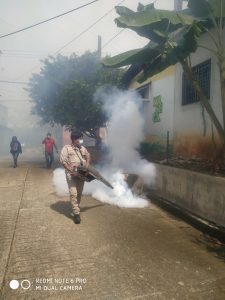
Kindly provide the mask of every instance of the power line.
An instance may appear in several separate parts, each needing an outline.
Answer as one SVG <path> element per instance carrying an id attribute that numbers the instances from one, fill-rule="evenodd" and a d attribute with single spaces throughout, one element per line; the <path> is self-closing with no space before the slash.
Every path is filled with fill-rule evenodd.
<path id="1" fill-rule="evenodd" d="M 31 100 L 29 99 L 0 99 L 0 102 L 31 102 Z"/>
<path id="2" fill-rule="evenodd" d="M 2 54 L 1 54 L 0 58 L 11 57 L 45 57 L 50 55 L 54 55 L 56 53 L 52 51 L 50 52 L 46 50 L 47 51 L 35 51 L 17 50 L 2 50 Z M 63 53 L 67 54 L 69 55 L 73 53 L 73 51 L 64 51 Z M 77 51 L 80 52 L 81 54 L 81 51 Z"/>
<path id="3" fill-rule="evenodd" d="M 3 50 L 3 54 L 2 57 L 20 57 L 25 58 L 23 57 L 30 58 L 41 57 L 45 56 L 50 53 L 48 51 L 34 51 L 36 52 L 29 50 L 14 50 L 8 49 L 10 50 Z M 104 44 L 102 47 L 102 49 L 108 45 L 110 43 L 126 29 L 124 28 L 121 30 Z M 73 53 L 72 51 L 68 51 L 69 54 Z M 66 45 L 61 48 L 61 49 L 65 47 L 66 47 Z M 125 0 L 120 3 L 118 4 L 120 4 L 125 1 Z M 53 54 L 54 54 L 58 52 L 53 52 Z M 85 33 L 86 31 L 88 29 L 85 29 Z M 79 37 L 81 34 L 80 32 Z M 95 23 L 96 24 L 97 20 Z M 17 52 L 15 53 L 12 52 Z M 58 51 L 60 51 L 59 49 Z M 39 52 L 39 54 L 37 53 Z M 45 52 L 45 54 L 43 53 Z M 77 54 L 77 51 L 76 52 Z M 10 53 L 7 53 L 8 52 Z"/>
<path id="4" fill-rule="evenodd" d="M 67 43 L 54 53 L 55 54 L 59 53 L 63 49 L 76 40 L 82 35 L 88 31 L 95 25 L 99 22 L 105 17 L 109 14 L 114 10 L 114 7 L 107 12 L 101 17 L 93 23 L 83 31 L 76 36 L 69 42 Z M 30 71 L 31 71 L 37 68 L 40 64 L 40 63 L 36 65 L 32 68 L 25 72 L 21 75 L 18 77 L 16 78 L 21 78 L 22 76 Z M 116 6 L 117 6 L 121 4 L 127 0 L 123 0 L 119 2 Z M 109 43 L 108 41 L 107 43 Z"/>
<path id="5" fill-rule="evenodd" d="M 99 1 L 100 0 L 95 0 L 93 1 L 88 3 L 73 9 L 64 13 L 60 14 L 56 16 L 43 21 L 37 23 L 26 27 L 16 31 L 0 36 L 0 38 L 3 38 L 8 36 L 13 35 L 20 32 L 24 31 L 37 26 L 50 21 L 54 19 L 58 18 L 65 15 L 77 10 L 78 10 L 95 2 Z"/>
<path id="6" fill-rule="evenodd" d="M 119 35 L 126 29 L 124 28 L 121 30 L 115 35 L 105 43 L 102 47 L 102 50 L 104 48 L 110 43 Z"/>
<path id="7" fill-rule="evenodd" d="M 63 46 L 58 50 L 57 49 L 56 54 L 60 52 L 63 49 L 76 40 L 82 35 L 88 31 L 95 25 L 98 23 L 109 14 L 114 10 L 114 7 L 111 9 L 101 17 L 97 20 L 84 30 L 76 36 L 70 41 Z M 118 5 L 122 4 L 122 3 L 127 0 L 124 0 L 120 2 L 116 5 Z"/>
<path id="8" fill-rule="evenodd" d="M 28 82 L 12 81 L 10 81 L 0 80 L 0 83 L 7 83 L 20 84 L 28 84 Z"/>
<path id="9" fill-rule="evenodd" d="M 48 55 L 47 54 L 37 55 L 33 54 L 35 55 L 15 55 L 17 54 L 13 55 L 14 54 L 10 55 L 12 54 L 8 54 L 4 55 L 1 57 L 5 59 L 10 58 L 15 58 L 19 59 L 17 58 L 25 59 L 23 58 L 28 59 L 26 58 L 31 59 L 40 59 L 48 57 Z"/>
<path id="10" fill-rule="evenodd" d="M 47 55 L 37 56 L 15 56 L 9 55 L 11 56 L 3 56 L 3 58 L 8 59 L 12 59 L 10 58 L 15 59 L 19 59 L 17 58 L 24 59 L 31 59 L 36 61 L 38 59 L 45 58 L 46 56 Z"/>
<path id="11" fill-rule="evenodd" d="M 54 51 L 42 50 L 33 50 L 17 49 L 1 49 L 1 57 L 5 54 L 44 54 L 42 55 L 47 54 L 52 54 L 50 53 L 54 54 L 55 53 Z M 65 53 L 72 53 L 72 51 L 65 51 Z"/>

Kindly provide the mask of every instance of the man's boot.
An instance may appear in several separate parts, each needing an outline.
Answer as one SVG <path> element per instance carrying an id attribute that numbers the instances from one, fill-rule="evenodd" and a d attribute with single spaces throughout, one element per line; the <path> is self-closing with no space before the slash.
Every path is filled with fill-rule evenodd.
<path id="1" fill-rule="evenodd" d="M 74 220 L 75 224 L 80 224 L 80 215 L 79 214 L 75 214 L 74 216 Z"/>

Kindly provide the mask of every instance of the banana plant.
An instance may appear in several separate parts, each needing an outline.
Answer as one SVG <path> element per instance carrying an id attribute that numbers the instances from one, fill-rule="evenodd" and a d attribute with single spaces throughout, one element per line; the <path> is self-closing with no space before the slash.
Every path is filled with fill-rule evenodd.
<path id="1" fill-rule="evenodd" d="M 217 130 L 223 145 L 225 145 L 225 136 L 224 132 L 225 126 L 225 44 L 224 32 L 225 18 L 225 0 L 189 0 L 187 9 L 178 12 L 174 11 L 161 10 L 155 9 L 153 4 L 145 6 L 139 3 L 137 13 L 123 6 L 115 7 L 119 16 L 115 21 L 118 27 L 128 28 L 134 31 L 139 35 L 149 39 L 150 41 L 145 47 L 129 51 L 116 56 L 103 59 L 102 63 L 107 67 L 119 67 L 128 65 L 141 64 L 142 70 L 138 77 L 138 81 L 142 82 L 146 79 L 162 71 L 168 67 L 177 63 L 181 63 L 184 73 L 192 83 L 199 97 L 201 103 L 208 113 Z M 190 54 L 196 51 L 198 47 L 202 47 L 216 55 L 220 72 L 221 86 L 221 96 L 223 115 L 223 124 L 220 123 L 209 101 L 202 90 L 199 83 L 193 75 L 190 60 Z M 208 33 L 214 47 L 208 47 L 208 45 L 201 45 L 198 38 L 204 33 Z"/>

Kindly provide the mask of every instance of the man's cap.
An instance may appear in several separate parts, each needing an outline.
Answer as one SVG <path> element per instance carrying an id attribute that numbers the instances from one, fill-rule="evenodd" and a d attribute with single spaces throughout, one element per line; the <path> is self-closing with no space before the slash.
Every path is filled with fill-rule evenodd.
<path id="1" fill-rule="evenodd" d="M 76 131 L 72 131 L 71 134 L 71 139 L 79 139 L 83 137 L 83 133 L 81 131 L 75 130 Z"/>
<path id="2" fill-rule="evenodd" d="M 47 136 L 51 136 L 51 132 L 50 134 L 48 131 Z"/>

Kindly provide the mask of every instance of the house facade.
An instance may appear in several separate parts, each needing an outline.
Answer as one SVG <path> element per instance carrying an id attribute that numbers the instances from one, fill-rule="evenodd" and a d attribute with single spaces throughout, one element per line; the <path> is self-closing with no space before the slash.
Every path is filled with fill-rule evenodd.
<path id="1" fill-rule="evenodd" d="M 0 105 L 0 155 L 5 154 L 9 152 L 9 142 L 12 135 L 12 131 L 9 127 L 8 129 L 8 108 L 5 106 L 1 104 Z"/>
<path id="2" fill-rule="evenodd" d="M 210 159 L 212 152 L 215 148 L 215 142 L 219 147 L 219 140 L 217 132 L 210 119 L 208 114 L 200 103 L 196 94 L 183 74 L 183 70 L 181 64 L 177 64 L 168 68 L 162 72 L 150 78 L 140 85 L 135 78 L 131 81 L 128 88 L 137 90 L 142 97 L 145 123 L 145 130 L 146 140 L 152 143 L 157 142 L 165 145 L 168 135 L 173 148 L 174 154 L 186 157 Z M 217 63 L 216 57 L 210 52 L 204 48 L 198 48 L 196 52 L 191 55 L 191 62 L 193 70 L 200 82 L 205 94 L 206 94 L 219 121 L 223 124 L 219 70 Z M 206 34 L 200 38 L 199 44 L 207 46 L 213 47 L 210 37 Z"/>

